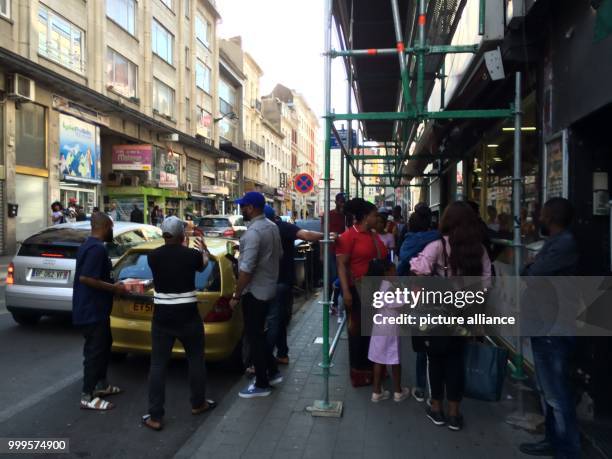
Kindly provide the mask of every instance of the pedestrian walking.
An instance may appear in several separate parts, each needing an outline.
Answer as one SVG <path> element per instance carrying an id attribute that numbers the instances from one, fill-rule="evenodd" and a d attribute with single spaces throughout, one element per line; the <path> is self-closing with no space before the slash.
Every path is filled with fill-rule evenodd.
<path id="1" fill-rule="evenodd" d="M 65 219 L 67 223 L 75 223 L 77 220 L 78 211 L 77 208 L 77 202 L 76 198 L 70 198 L 68 207 L 65 211 Z"/>
<path id="2" fill-rule="evenodd" d="M 346 197 L 345 193 L 341 192 L 335 195 L 335 208 L 330 210 L 328 215 L 329 221 L 329 232 L 338 235 L 344 233 L 348 226 L 348 216 L 345 212 Z M 338 312 L 338 298 L 340 290 L 334 287 L 334 281 L 338 278 L 336 254 L 336 244 L 330 244 L 328 249 L 329 257 L 329 272 L 330 290 L 332 293 L 332 298 L 331 313 L 334 314 Z M 321 223 L 321 232 L 324 232 L 324 221 L 322 218 Z M 321 260 L 323 260 L 323 251 L 320 252 Z"/>
<path id="3" fill-rule="evenodd" d="M 520 445 L 520 451 L 529 455 L 573 459 L 580 457 L 580 439 L 576 416 L 575 398 L 570 383 L 570 359 L 576 349 L 576 338 L 571 336 L 542 336 L 531 338 L 537 384 L 540 394 L 545 417 L 545 436 L 542 441 L 535 443 L 525 443 Z M 575 239 L 569 228 L 572 222 L 574 213 L 572 205 L 567 199 L 558 197 L 548 200 L 544 205 L 541 212 L 541 233 L 548 238 L 544 245 L 531 264 L 527 265 L 522 272 L 522 276 L 571 276 L 577 274 L 578 258 L 578 251 Z"/>
<path id="4" fill-rule="evenodd" d="M 72 310 L 73 324 L 80 328 L 84 337 L 83 362 L 84 375 L 80 406 L 83 409 L 104 411 L 114 408 L 113 404 L 103 399 L 105 396 L 117 394 L 122 391 L 117 387 L 109 384 L 107 380 L 107 370 L 111 354 L 112 338 L 110 326 L 110 316 L 114 294 L 126 293 L 125 286 L 111 283 L 111 261 L 104 243 L 113 241 L 113 222 L 107 215 L 98 212 L 91 217 L 91 234 L 78 250 L 73 287 Z"/>
<path id="5" fill-rule="evenodd" d="M 130 216 L 130 222 L 137 223 L 144 223 L 144 215 L 143 211 L 139 208 L 137 204 L 134 204 Z"/>
<path id="6" fill-rule="evenodd" d="M 260 192 L 249 192 L 234 202 L 240 206 L 243 217 L 248 227 L 240 240 L 239 275 L 235 291 L 230 302 L 233 309 L 242 301 L 245 331 L 255 371 L 255 380 L 238 393 L 241 398 L 265 397 L 271 394 L 271 385 L 276 385 L 283 381 L 265 334 L 265 324 L 271 303 L 275 298 L 279 272 L 279 265 L 282 254 L 282 248 L 279 229 L 276 224 L 265 218 L 264 212 L 265 198 Z"/>
<path id="7" fill-rule="evenodd" d="M 393 256 L 395 249 L 395 238 L 393 234 L 388 232 L 387 231 L 388 215 L 384 213 L 379 212 L 377 216 L 376 231 L 379 236 L 383 242 L 387 250 L 390 255 L 390 260 L 393 261 Z"/>
<path id="8" fill-rule="evenodd" d="M 65 223 L 65 218 L 63 208 L 60 202 L 56 201 L 51 204 L 51 216 L 52 224 L 55 225 Z"/>
<path id="9" fill-rule="evenodd" d="M 166 371 L 175 341 L 179 340 L 183 346 L 188 364 L 192 414 L 197 415 L 214 409 L 217 405 L 215 401 L 206 399 L 206 371 L 204 361 L 204 325 L 198 309 L 195 282 L 196 272 L 202 272 L 208 263 L 208 252 L 202 239 L 197 240 L 195 249 L 184 246 L 185 236 L 184 223 L 176 217 L 169 217 L 162 223 L 161 228 L 165 244 L 148 254 L 148 264 L 152 272 L 155 291 L 154 298 L 154 310 L 151 329 L 152 346 L 149 379 L 149 412 L 141 418 L 145 426 L 158 431 L 163 428 Z"/>
<path id="10" fill-rule="evenodd" d="M 270 309 L 267 318 L 267 329 L 266 334 L 269 345 L 273 352 L 276 347 L 276 361 L 280 364 L 287 365 L 289 361 L 287 338 L 287 329 L 292 314 L 293 302 L 293 286 L 295 282 L 295 243 L 296 239 L 313 242 L 317 242 L 323 239 L 323 233 L 302 229 L 291 223 L 285 222 L 276 216 L 275 210 L 267 204 L 264 209 L 265 216 L 276 224 L 279 230 L 282 247 L 282 256 L 280 260 L 276 294 L 270 305 Z"/>
<path id="11" fill-rule="evenodd" d="M 437 230 L 432 228 L 432 211 L 426 203 L 419 203 L 415 207 L 407 222 L 408 231 L 399 252 L 399 262 L 397 271 L 400 276 L 410 275 L 410 261 L 422 251 L 428 244 L 441 238 L 441 233 Z M 426 398 L 427 376 L 427 358 L 425 344 L 425 339 L 421 336 L 412 336 L 412 346 L 413 350 L 416 354 L 416 383 L 412 389 L 412 396 L 419 402 L 423 402 Z"/>
<path id="12" fill-rule="evenodd" d="M 443 277 L 462 276 L 480 276 L 486 284 L 491 278 L 491 263 L 483 243 L 483 228 L 480 220 L 469 204 L 458 201 L 449 205 L 443 214 L 440 224 L 441 239 L 428 244 L 421 253 L 410 261 L 411 271 L 417 275 L 435 275 Z M 426 348 L 431 406 L 426 408 L 427 416 L 435 425 L 442 426 L 446 424 L 450 430 L 457 431 L 463 428 L 463 417 L 459 409 L 463 394 L 464 367 L 463 360 L 465 338 L 452 336 L 432 336 L 426 338 Z M 443 402 L 445 394 L 448 402 L 448 420 L 444 413 Z"/>
<path id="13" fill-rule="evenodd" d="M 400 336 L 399 325 L 375 325 L 372 330 L 369 347 L 368 358 L 373 364 L 373 383 L 374 389 L 370 401 L 376 403 L 390 398 L 390 392 L 384 389 L 382 385 L 382 377 L 387 365 L 391 366 L 392 378 L 394 392 L 393 396 L 394 402 L 400 402 L 410 397 L 411 391 L 409 387 L 402 387 L 401 379 Z M 401 307 L 401 303 L 387 304 L 380 310 L 384 317 L 395 317 L 394 310 Z M 395 265 L 389 260 L 385 260 L 385 276 L 393 277 L 397 275 Z M 393 290 L 392 280 L 383 279 L 378 291 L 385 292 Z"/>
<path id="14" fill-rule="evenodd" d="M 349 357 L 351 381 L 354 387 L 372 384 L 372 364 L 368 359 L 368 353 L 370 338 L 361 334 L 361 302 L 356 285 L 368 272 L 371 261 L 378 258 L 386 259 L 388 255 L 387 250 L 383 242 L 374 230 L 377 219 L 377 210 L 375 205 L 360 198 L 354 198 L 346 203 L 345 210 L 354 216 L 355 224 L 336 239 L 336 249 L 338 268 L 344 306 L 348 315 L 349 351 Z"/>

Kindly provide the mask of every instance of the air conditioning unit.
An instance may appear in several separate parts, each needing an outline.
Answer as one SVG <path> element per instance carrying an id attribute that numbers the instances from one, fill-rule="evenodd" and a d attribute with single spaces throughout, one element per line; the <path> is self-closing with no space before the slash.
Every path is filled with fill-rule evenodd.
<path id="1" fill-rule="evenodd" d="M 11 74 L 8 79 L 8 96 L 12 98 L 29 100 L 34 102 L 35 96 L 35 82 L 31 79 L 19 74 Z"/>
<path id="2" fill-rule="evenodd" d="M 190 193 L 193 192 L 193 186 L 192 182 L 186 182 L 185 188 L 186 186 L 186 191 Z"/>

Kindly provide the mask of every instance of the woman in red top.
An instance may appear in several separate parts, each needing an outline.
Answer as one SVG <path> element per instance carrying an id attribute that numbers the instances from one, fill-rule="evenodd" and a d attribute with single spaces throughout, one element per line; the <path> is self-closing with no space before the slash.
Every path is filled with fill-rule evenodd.
<path id="1" fill-rule="evenodd" d="M 351 373 L 351 379 L 354 386 L 370 384 L 372 380 L 372 363 L 368 360 L 369 336 L 361 336 L 361 303 L 355 283 L 367 274 L 370 261 L 379 257 L 385 259 L 388 255 L 387 250 L 383 242 L 374 230 L 377 222 L 377 209 L 375 205 L 360 198 L 354 198 L 346 203 L 344 210 L 354 216 L 354 225 L 347 229 L 336 241 L 337 268 L 341 286 L 344 304 L 348 314 L 349 354 Z"/>

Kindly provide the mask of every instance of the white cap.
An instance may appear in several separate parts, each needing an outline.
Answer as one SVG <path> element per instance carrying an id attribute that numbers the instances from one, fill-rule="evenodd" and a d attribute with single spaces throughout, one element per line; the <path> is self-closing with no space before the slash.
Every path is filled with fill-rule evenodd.
<path id="1" fill-rule="evenodd" d="M 161 225 L 161 230 L 164 235 L 168 234 L 171 237 L 178 237 L 184 235 L 185 231 L 185 226 L 184 222 L 175 216 L 171 216 L 166 218 L 165 218 Z"/>

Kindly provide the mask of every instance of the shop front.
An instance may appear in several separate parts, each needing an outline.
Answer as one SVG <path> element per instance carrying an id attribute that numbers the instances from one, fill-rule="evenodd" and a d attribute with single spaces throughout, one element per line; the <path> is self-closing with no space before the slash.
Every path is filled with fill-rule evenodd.
<path id="1" fill-rule="evenodd" d="M 106 185 L 104 201 L 104 208 L 116 221 L 129 221 L 131 212 L 137 207 L 142 211 L 147 222 L 151 222 L 152 212 L 157 208 L 164 217 L 174 215 L 183 216 L 188 193 L 179 189 L 181 156 L 171 150 L 145 144 L 135 144 L 133 145 L 112 145 L 112 172 Z"/>
<path id="2" fill-rule="evenodd" d="M 81 120 L 72 116 L 59 113 L 59 143 L 60 201 L 66 208 L 74 198 L 78 205 L 82 207 L 86 215 L 90 216 L 94 208 L 99 206 L 98 198 L 101 179 L 101 160 L 100 131 L 98 126 Z"/>

